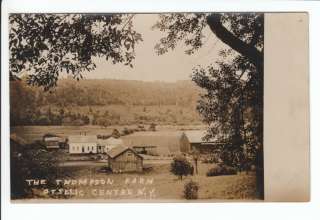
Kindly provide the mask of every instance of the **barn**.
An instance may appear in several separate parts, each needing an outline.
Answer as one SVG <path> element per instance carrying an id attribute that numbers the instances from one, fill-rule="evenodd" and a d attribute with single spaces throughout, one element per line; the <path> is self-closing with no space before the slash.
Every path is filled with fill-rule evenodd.
<path id="1" fill-rule="evenodd" d="M 180 151 L 183 153 L 189 153 L 192 151 L 197 151 L 204 154 L 207 153 L 214 153 L 221 144 L 216 140 L 211 139 L 209 140 L 204 140 L 204 137 L 206 132 L 201 130 L 196 130 L 192 131 L 186 131 L 181 134 L 180 141 Z"/>
<path id="2" fill-rule="evenodd" d="M 69 151 L 70 154 L 81 154 L 98 153 L 97 138 L 96 136 L 92 135 L 73 135 L 68 137 Z"/>
<path id="3" fill-rule="evenodd" d="M 127 147 L 120 146 L 112 149 L 107 152 L 108 158 L 108 165 L 112 172 L 116 173 L 131 172 L 142 172 L 143 168 L 143 157 L 141 156 L 131 148 Z"/>

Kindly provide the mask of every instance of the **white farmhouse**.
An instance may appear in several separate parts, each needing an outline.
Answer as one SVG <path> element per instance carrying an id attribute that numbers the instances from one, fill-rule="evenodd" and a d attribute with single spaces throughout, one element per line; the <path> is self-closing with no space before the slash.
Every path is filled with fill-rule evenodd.
<path id="1" fill-rule="evenodd" d="M 90 135 L 75 135 L 73 136 L 69 136 L 68 140 L 69 146 L 69 153 L 72 154 L 79 154 L 98 153 L 97 138 L 96 136 Z"/>

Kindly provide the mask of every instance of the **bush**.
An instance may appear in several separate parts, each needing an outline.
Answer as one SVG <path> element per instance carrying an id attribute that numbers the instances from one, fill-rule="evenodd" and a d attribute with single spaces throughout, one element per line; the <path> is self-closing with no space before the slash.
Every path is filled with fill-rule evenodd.
<path id="1" fill-rule="evenodd" d="M 151 123 L 149 129 L 149 131 L 156 131 L 156 124 L 155 123 Z"/>
<path id="2" fill-rule="evenodd" d="M 182 176 L 186 176 L 193 173 L 193 167 L 189 161 L 183 156 L 179 156 L 174 158 L 171 164 L 171 167 L 170 172 L 180 177 L 180 180 L 182 180 Z"/>
<path id="3" fill-rule="evenodd" d="M 125 127 L 122 131 L 123 136 L 126 135 L 130 134 L 130 133 L 129 129 Z"/>
<path id="4" fill-rule="evenodd" d="M 115 138 L 120 138 L 121 134 L 120 133 L 117 129 L 114 129 L 111 136 Z"/>
<path id="5" fill-rule="evenodd" d="M 57 158 L 61 156 L 58 152 L 48 152 L 44 150 L 36 144 L 28 145 L 21 145 L 10 140 L 10 162 L 11 170 L 10 174 L 11 180 L 11 199 L 19 199 L 28 198 L 34 196 L 32 189 L 26 182 L 27 179 L 46 179 L 48 182 L 47 187 L 51 188 L 55 186 L 54 182 L 55 182 L 58 173 L 57 164 L 58 163 Z"/>
<path id="6" fill-rule="evenodd" d="M 223 165 L 219 165 L 217 166 L 212 168 L 207 171 L 206 175 L 208 176 L 212 176 L 229 175 L 233 175 L 237 174 L 237 170 L 234 168 L 229 166 Z"/>
<path id="7" fill-rule="evenodd" d="M 199 185 L 195 182 L 191 180 L 191 181 L 185 184 L 184 187 L 184 197 L 189 200 L 193 199 L 197 199 L 198 197 L 198 195 Z"/>

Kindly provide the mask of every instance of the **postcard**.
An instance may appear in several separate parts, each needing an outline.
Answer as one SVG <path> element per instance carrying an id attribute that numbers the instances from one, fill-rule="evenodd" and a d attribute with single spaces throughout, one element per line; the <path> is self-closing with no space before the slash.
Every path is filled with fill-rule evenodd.
<path id="1" fill-rule="evenodd" d="M 275 201 L 309 201 L 308 32 L 308 13 L 225 12 L 165 13 L 13 13 L 9 15 L 9 39 L 10 135 L 10 193 L 12 202 L 156 202 Z"/>

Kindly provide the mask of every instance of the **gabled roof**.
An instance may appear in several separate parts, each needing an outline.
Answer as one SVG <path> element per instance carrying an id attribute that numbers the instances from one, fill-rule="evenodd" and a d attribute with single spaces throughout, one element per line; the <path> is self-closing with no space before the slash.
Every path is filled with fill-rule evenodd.
<path id="1" fill-rule="evenodd" d="M 68 139 L 69 143 L 97 143 L 97 136 L 93 135 L 72 135 L 68 137 Z"/>
<path id="2" fill-rule="evenodd" d="M 109 157 L 114 158 L 118 156 L 128 150 L 133 152 L 136 155 L 142 158 L 142 156 L 141 156 L 135 152 L 132 148 L 122 146 L 118 146 L 118 147 L 113 148 L 110 150 L 106 152 Z"/>
<path id="3" fill-rule="evenodd" d="M 185 135 L 188 139 L 190 143 L 196 143 L 213 142 L 217 141 L 216 139 L 212 139 L 206 140 L 204 138 L 206 134 L 206 131 L 204 130 L 194 130 L 190 131 L 184 131 L 182 135 Z"/>

